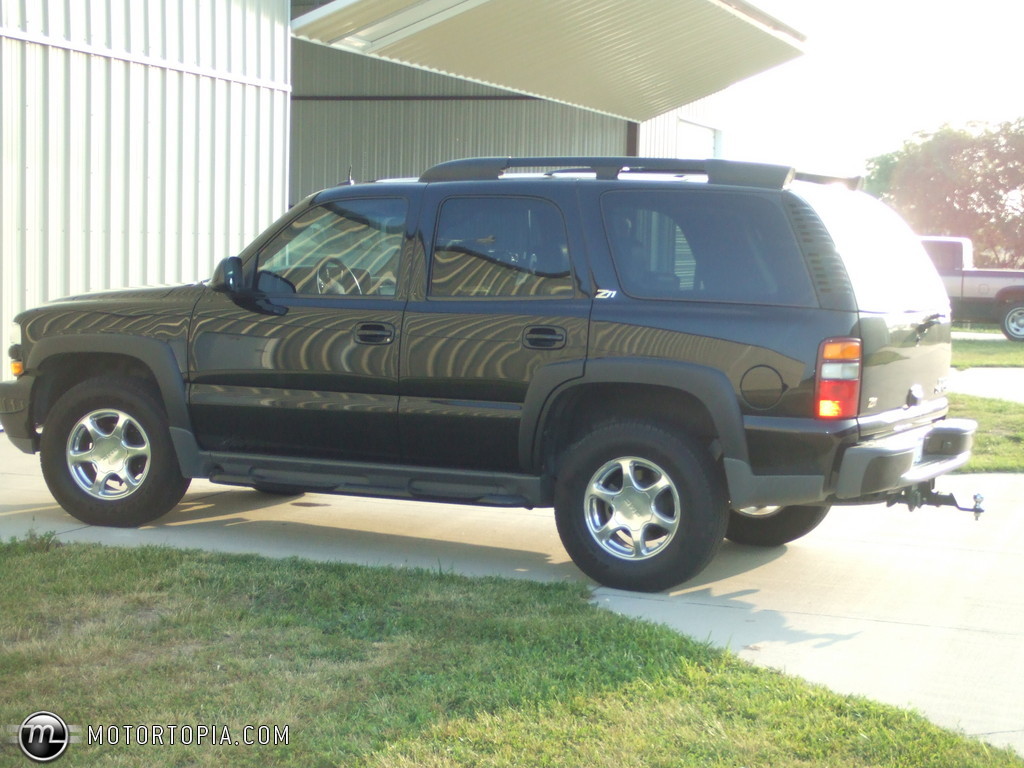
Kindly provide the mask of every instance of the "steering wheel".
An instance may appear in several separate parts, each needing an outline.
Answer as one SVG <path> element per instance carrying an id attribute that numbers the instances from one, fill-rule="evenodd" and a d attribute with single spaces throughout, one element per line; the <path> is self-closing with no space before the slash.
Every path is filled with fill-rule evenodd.
<path id="1" fill-rule="evenodd" d="M 354 272 L 337 257 L 329 256 L 323 259 L 316 268 L 316 281 L 318 292 L 323 294 L 346 295 L 352 293 L 362 295 L 363 291 L 359 281 Z M 347 285 L 351 290 L 346 289 Z"/>

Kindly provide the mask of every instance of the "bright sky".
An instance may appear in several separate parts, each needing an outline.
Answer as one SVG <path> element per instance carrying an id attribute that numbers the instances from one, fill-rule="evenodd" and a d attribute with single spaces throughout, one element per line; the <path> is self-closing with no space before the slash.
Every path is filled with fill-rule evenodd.
<path id="1" fill-rule="evenodd" d="M 897 149 L 917 131 L 931 131 L 946 123 L 960 127 L 971 121 L 1000 122 L 1024 116 L 1024 3 L 1020 0 L 755 0 L 759 6 L 807 35 L 805 56 L 739 84 L 713 98 L 725 124 L 724 156 L 790 164 L 804 170 L 840 174 L 861 174 L 868 158 Z"/>

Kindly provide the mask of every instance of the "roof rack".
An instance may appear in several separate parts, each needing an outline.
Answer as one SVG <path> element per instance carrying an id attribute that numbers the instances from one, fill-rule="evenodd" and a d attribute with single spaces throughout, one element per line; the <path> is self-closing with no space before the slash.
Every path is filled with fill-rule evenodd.
<path id="1" fill-rule="evenodd" d="M 519 168 L 556 168 L 563 172 L 593 172 L 598 180 L 616 180 L 620 173 L 661 173 L 680 176 L 694 174 L 706 175 L 709 183 L 717 184 L 781 189 L 794 179 L 822 183 L 840 183 L 852 189 L 859 189 L 862 179 L 834 177 L 800 173 L 788 166 L 717 159 L 693 160 L 662 158 L 619 157 L 480 157 L 455 160 L 441 163 L 430 168 L 421 175 L 420 181 L 426 183 L 456 181 L 495 180 L 508 170 Z"/>

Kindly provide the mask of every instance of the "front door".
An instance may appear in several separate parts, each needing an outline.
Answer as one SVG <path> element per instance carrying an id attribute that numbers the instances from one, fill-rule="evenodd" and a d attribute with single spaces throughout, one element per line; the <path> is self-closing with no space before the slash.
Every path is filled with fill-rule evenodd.
<path id="1" fill-rule="evenodd" d="M 396 460 L 401 450 L 397 424 L 399 346 L 404 300 L 400 298 L 398 282 L 408 203 L 403 197 L 338 200 L 307 208 L 246 263 L 247 282 L 257 291 L 231 296 L 209 290 L 198 304 L 190 344 L 191 391 L 190 406 L 202 449 L 355 460 Z"/>

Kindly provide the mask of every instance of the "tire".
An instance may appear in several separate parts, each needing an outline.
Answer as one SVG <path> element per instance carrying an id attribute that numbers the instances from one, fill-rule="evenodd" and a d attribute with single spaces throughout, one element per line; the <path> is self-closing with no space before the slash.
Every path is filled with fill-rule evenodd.
<path id="1" fill-rule="evenodd" d="M 558 472 L 554 501 L 556 524 L 562 543 L 575 564 L 589 577 L 608 587 L 651 592 L 671 588 L 697 575 L 706 567 L 721 545 L 727 521 L 727 505 L 721 476 L 708 451 L 688 436 L 674 434 L 646 422 L 616 422 L 595 429 L 567 450 Z"/>
<path id="2" fill-rule="evenodd" d="M 747 513 L 730 509 L 726 534 L 726 538 L 739 544 L 763 547 L 777 547 L 802 537 L 818 526 L 826 518 L 831 506 L 788 506 L 779 508 L 773 512 Z"/>
<path id="3" fill-rule="evenodd" d="M 1024 304 L 1015 304 L 1008 307 L 1002 318 L 1001 325 L 1001 329 L 1005 337 L 1011 341 L 1024 342 Z"/>
<path id="4" fill-rule="evenodd" d="M 71 515 L 87 524 L 121 527 L 134 527 L 153 521 L 178 504 L 191 482 L 181 474 L 169 432 L 167 416 L 155 395 L 143 383 L 133 379 L 103 378 L 88 380 L 70 389 L 55 403 L 46 420 L 41 439 L 41 466 L 46 483 L 58 503 Z"/>

